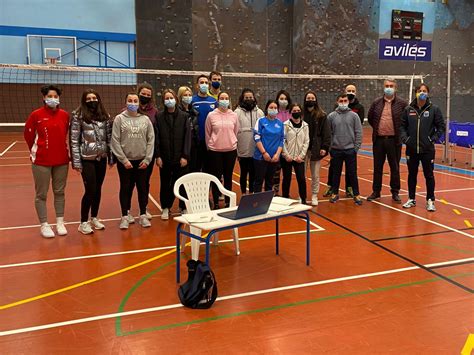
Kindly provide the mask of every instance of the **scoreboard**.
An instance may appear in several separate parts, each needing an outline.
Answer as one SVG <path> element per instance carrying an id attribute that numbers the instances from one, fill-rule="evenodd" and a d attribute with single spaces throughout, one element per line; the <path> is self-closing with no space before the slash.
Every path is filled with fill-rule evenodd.
<path id="1" fill-rule="evenodd" d="M 415 12 L 400 10 L 392 10 L 391 39 L 408 40 L 422 40 L 423 20 L 423 12 Z"/>

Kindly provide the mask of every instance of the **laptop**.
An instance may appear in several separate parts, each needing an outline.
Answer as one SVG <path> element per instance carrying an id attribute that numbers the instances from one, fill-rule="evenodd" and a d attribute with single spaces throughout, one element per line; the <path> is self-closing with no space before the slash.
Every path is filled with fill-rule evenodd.
<path id="1" fill-rule="evenodd" d="M 237 210 L 230 211 L 226 212 L 218 213 L 218 216 L 234 220 L 250 217 L 267 213 L 269 209 L 272 199 L 274 195 L 273 191 L 266 191 L 264 192 L 256 193 L 242 196 L 239 204 Z"/>

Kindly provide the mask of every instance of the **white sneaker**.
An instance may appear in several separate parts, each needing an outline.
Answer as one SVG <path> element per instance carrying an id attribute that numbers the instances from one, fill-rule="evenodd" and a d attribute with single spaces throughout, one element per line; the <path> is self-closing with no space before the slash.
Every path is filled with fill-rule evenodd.
<path id="1" fill-rule="evenodd" d="M 434 201 L 433 201 L 430 199 L 428 199 L 426 205 L 426 207 L 427 211 L 431 212 L 435 212 L 436 211 L 436 207 L 435 206 Z"/>
<path id="2" fill-rule="evenodd" d="M 312 200 L 311 204 L 314 206 L 318 206 L 318 199 L 317 195 L 312 195 Z"/>
<path id="3" fill-rule="evenodd" d="M 134 218 L 131 214 L 132 213 L 128 212 L 127 219 L 129 224 L 133 224 L 135 223 L 135 219 Z"/>
<path id="4" fill-rule="evenodd" d="M 94 232 L 92 228 L 90 223 L 88 222 L 81 222 L 78 228 L 78 231 L 81 233 L 86 235 L 91 234 Z"/>
<path id="5" fill-rule="evenodd" d="M 147 217 L 146 214 L 141 214 L 139 218 L 139 223 L 142 227 L 146 228 L 151 227 L 151 223 Z"/>
<path id="6" fill-rule="evenodd" d="M 129 227 L 129 220 L 128 216 L 122 216 L 121 219 L 120 223 L 119 228 L 125 230 L 123 229 L 128 229 Z"/>
<path id="7" fill-rule="evenodd" d="M 152 215 L 147 209 L 145 215 L 148 220 L 151 220 L 152 219 Z"/>
<path id="8" fill-rule="evenodd" d="M 404 205 L 403 203 L 403 208 L 409 209 L 407 208 L 415 207 L 416 205 L 416 201 L 413 199 L 409 199 Z"/>
<path id="9" fill-rule="evenodd" d="M 161 219 L 164 220 L 168 220 L 169 218 L 169 210 L 168 208 L 164 208 L 162 212 Z"/>
<path id="10" fill-rule="evenodd" d="M 59 236 L 64 236 L 68 234 L 66 227 L 64 223 L 64 219 L 61 217 L 59 217 L 57 218 L 56 229 Z"/>
<path id="11" fill-rule="evenodd" d="M 55 236 L 55 234 L 53 230 L 49 224 L 48 223 L 44 223 L 42 224 L 41 225 L 40 232 L 42 237 L 47 238 L 54 238 Z"/>
<path id="12" fill-rule="evenodd" d="M 105 229 L 105 225 L 96 217 L 94 217 L 90 219 L 90 224 L 93 228 L 97 230 L 101 230 Z"/>

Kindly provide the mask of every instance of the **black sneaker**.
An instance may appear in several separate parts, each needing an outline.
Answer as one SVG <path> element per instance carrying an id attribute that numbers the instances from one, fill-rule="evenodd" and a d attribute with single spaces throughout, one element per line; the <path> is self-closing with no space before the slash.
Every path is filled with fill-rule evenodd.
<path id="1" fill-rule="evenodd" d="M 367 201 L 369 201 L 369 202 L 377 199 L 381 197 L 380 193 L 371 192 L 373 193 L 367 197 Z"/>
<path id="2" fill-rule="evenodd" d="M 400 204 L 401 204 L 401 200 L 398 193 L 392 193 L 392 200 L 397 203 Z"/>

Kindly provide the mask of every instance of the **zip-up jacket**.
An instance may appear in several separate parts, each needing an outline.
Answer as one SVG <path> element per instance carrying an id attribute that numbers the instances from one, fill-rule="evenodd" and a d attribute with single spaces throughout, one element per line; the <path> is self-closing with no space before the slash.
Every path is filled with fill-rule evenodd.
<path id="1" fill-rule="evenodd" d="M 295 160 L 298 156 L 304 161 L 309 145 L 309 127 L 307 123 L 303 121 L 301 123 L 301 127 L 295 127 L 291 119 L 284 123 L 284 133 L 285 137 L 284 142 L 282 153 L 283 158 L 289 157 Z"/>
<path id="2" fill-rule="evenodd" d="M 400 137 L 400 132 L 401 116 L 404 110 L 408 106 L 408 102 L 401 98 L 396 95 L 391 102 L 391 112 L 394 130 L 395 135 L 398 144 L 401 144 Z M 375 141 L 379 127 L 380 121 L 384 107 L 385 103 L 384 97 L 380 97 L 374 101 L 369 109 L 367 117 L 369 124 L 373 127 L 372 135 L 372 139 L 374 143 Z"/>
<path id="3" fill-rule="evenodd" d="M 237 151 L 238 157 L 245 158 L 253 157 L 255 150 L 254 128 L 257 121 L 259 117 L 264 117 L 264 114 L 262 110 L 256 106 L 253 110 L 249 111 L 239 106 L 233 111 L 237 114 L 239 121 L 239 129 L 237 135 Z"/>
<path id="4" fill-rule="evenodd" d="M 319 121 L 314 115 L 309 115 L 311 124 L 309 125 L 310 143 L 311 161 L 316 161 L 320 160 L 328 154 L 331 143 L 331 130 L 329 122 L 325 114 Z M 326 151 L 326 153 L 324 156 L 320 154 L 321 149 Z"/>
<path id="5" fill-rule="evenodd" d="M 174 112 L 170 113 L 166 110 L 157 114 L 156 120 L 156 130 L 158 135 L 155 148 L 156 152 L 156 157 L 162 159 L 164 163 L 173 164 L 179 163 L 180 159 L 183 158 L 189 161 L 192 141 L 192 132 L 191 121 L 188 114 L 180 109 L 176 108 Z"/>
<path id="6" fill-rule="evenodd" d="M 435 149 L 434 142 L 440 138 L 445 133 L 446 127 L 441 111 L 438 106 L 432 104 L 428 98 L 425 104 L 421 109 L 417 105 L 417 100 L 415 99 L 404 111 L 401 119 L 400 134 L 402 142 L 407 145 L 407 155 L 415 153 L 419 154 L 436 150 Z"/>
<path id="7" fill-rule="evenodd" d="M 283 148 L 284 138 L 284 134 L 283 123 L 276 118 L 272 119 L 266 117 L 262 117 L 257 120 L 254 130 L 254 138 L 256 143 L 261 142 L 264 148 L 271 158 L 275 155 L 279 147 Z M 255 149 L 254 156 L 254 160 L 264 160 L 263 156 L 259 149 Z"/>
<path id="8" fill-rule="evenodd" d="M 361 121 L 361 124 L 363 124 L 365 116 L 365 110 L 364 106 L 360 103 L 357 97 L 355 97 L 353 102 L 350 102 L 349 104 L 349 108 L 358 115 Z"/>
<path id="9" fill-rule="evenodd" d="M 93 121 L 90 123 L 85 122 L 79 113 L 75 111 L 72 114 L 69 134 L 72 165 L 74 169 L 82 169 L 82 160 L 100 160 L 107 157 L 110 165 L 113 161 L 110 146 L 112 131 L 112 120 L 98 121 Z"/>
<path id="10" fill-rule="evenodd" d="M 36 165 L 47 166 L 55 166 L 69 164 L 69 158 L 67 144 L 67 139 L 69 124 L 69 114 L 65 111 L 59 108 L 54 110 L 46 106 L 32 112 L 25 123 L 24 133 L 24 137 L 29 149 L 31 162 Z"/>

